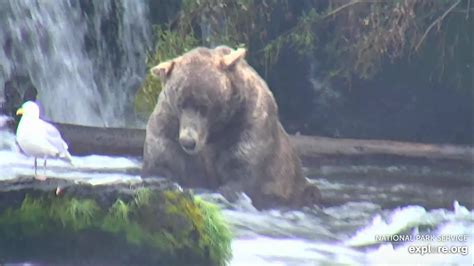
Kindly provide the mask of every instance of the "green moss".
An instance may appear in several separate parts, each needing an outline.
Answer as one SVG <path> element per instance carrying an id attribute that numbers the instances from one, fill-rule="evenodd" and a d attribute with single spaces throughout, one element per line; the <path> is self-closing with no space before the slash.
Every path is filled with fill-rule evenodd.
<path id="1" fill-rule="evenodd" d="M 17 230 L 26 234 L 36 235 L 44 231 L 49 231 L 48 224 L 48 217 L 46 209 L 44 207 L 44 201 L 40 199 L 34 199 L 27 196 L 24 200 L 19 210 L 14 211 L 10 210 L 9 213 L 10 217 L 5 219 L 12 223 L 19 221 Z"/>
<path id="2" fill-rule="evenodd" d="M 117 233 L 127 227 L 129 220 L 130 207 L 124 202 L 120 199 L 117 199 L 115 203 L 110 207 L 107 214 L 104 219 L 103 224 L 102 222 L 101 228 L 105 231 L 113 233 Z"/>
<path id="3" fill-rule="evenodd" d="M 219 265 L 224 265 L 226 261 L 230 260 L 232 256 L 231 251 L 231 243 L 232 235 L 227 223 L 223 218 L 218 207 L 199 198 L 196 198 L 195 201 L 200 210 L 203 220 L 201 235 L 203 235 L 199 243 L 201 247 L 209 247 L 210 256 L 212 260 L 218 262 Z"/>
<path id="4" fill-rule="evenodd" d="M 78 230 L 92 226 L 99 213 L 100 209 L 93 200 L 80 200 L 73 198 L 65 198 L 61 199 L 49 196 L 36 198 L 26 195 L 20 208 L 15 210 L 9 209 L 1 217 L 0 224 L 9 224 L 15 222 L 24 226 L 25 234 L 38 233 L 48 230 L 52 230 L 58 222 L 65 228 L 69 228 L 74 230 Z"/>
<path id="5" fill-rule="evenodd" d="M 152 196 L 152 192 L 150 189 L 146 188 L 138 188 L 135 193 L 134 202 L 137 207 L 140 207 L 145 206 L 150 204 L 150 200 Z"/>
<path id="6" fill-rule="evenodd" d="M 97 217 L 100 216 L 100 209 L 97 205 L 95 201 L 90 199 L 80 200 L 73 198 L 65 198 L 64 200 L 56 199 L 51 200 L 52 206 L 50 213 L 52 219 L 59 219 L 64 227 L 68 228 L 69 227 L 75 231 L 94 226 L 97 222 Z M 45 209 L 47 207 L 45 201 Z"/>
<path id="7" fill-rule="evenodd" d="M 84 239 L 85 236 L 106 243 L 114 243 L 118 250 L 122 245 L 116 243 L 121 241 L 130 247 L 152 249 L 158 254 L 165 254 L 169 257 L 181 259 L 183 253 L 192 258 L 215 265 L 224 265 L 231 258 L 230 243 L 230 232 L 216 207 L 186 193 L 170 191 L 158 192 L 145 188 L 137 189 L 133 197 L 128 197 L 127 201 L 119 198 L 109 206 L 99 206 L 95 200 L 90 198 L 58 197 L 48 194 L 37 196 L 26 195 L 18 208 L 5 210 L 0 216 L 0 247 L 4 248 L 9 241 L 20 241 L 32 242 L 28 239 L 47 238 L 51 235 L 60 236 L 64 239 Z"/>
<path id="8" fill-rule="evenodd" d="M 208 252 L 211 259 L 216 265 L 224 265 L 232 258 L 231 249 L 231 232 L 223 218 L 218 207 L 199 198 L 187 199 L 183 197 L 179 197 L 175 192 L 164 192 L 168 214 L 182 215 L 192 222 L 193 228 L 201 237 L 198 242 L 198 244 L 193 247 L 196 253 Z"/>
<path id="9" fill-rule="evenodd" d="M 124 223 L 128 222 L 130 209 L 128 205 L 121 200 L 119 198 L 109 210 L 109 212 L 115 221 L 119 221 Z"/>

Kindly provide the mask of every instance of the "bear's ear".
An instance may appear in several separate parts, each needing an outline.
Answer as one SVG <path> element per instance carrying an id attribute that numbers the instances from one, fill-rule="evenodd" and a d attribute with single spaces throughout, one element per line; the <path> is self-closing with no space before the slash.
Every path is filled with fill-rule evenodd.
<path id="1" fill-rule="evenodd" d="M 151 71 L 152 75 L 161 79 L 163 79 L 169 76 L 169 75 L 173 69 L 175 64 L 175 61 L 173 60 L 171 61 L 169 61 L 161 63 L 151 69 Z"/>
<path id="2" fill-rule="evenodd" d="M 221 66 L 225 69 L 227 69 L 235 65 L 239 60 L 244 58 L 246 53 L 246 49 L 242 48 L 240 48 L 236 50 L 231 52 L 230 54 L 224 55 L 221 61 Z"/>

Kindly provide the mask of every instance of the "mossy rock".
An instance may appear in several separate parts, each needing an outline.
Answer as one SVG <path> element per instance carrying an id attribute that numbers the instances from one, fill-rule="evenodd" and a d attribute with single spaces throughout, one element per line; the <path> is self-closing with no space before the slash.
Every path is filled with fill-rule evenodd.
<path id="1" fill-rule="evenodd" d="M 214 206 L 194 196 L 189 192 L 184 192 L 174 189 L 140 184 L 140 188 L 134 188 L 129 185 L 121 184 L 93 186 L 88 184 L 64 185 L 58 196 L 54 186 L 40 184 L 41 188 L 29 185 L 4 190 L 0 182 L 0 248 L 0 263 L 11 263 L 30 262 L 43 264 L 114 265 L 225 265 L 231 257 L 230 232 L 218 209 Z"/>

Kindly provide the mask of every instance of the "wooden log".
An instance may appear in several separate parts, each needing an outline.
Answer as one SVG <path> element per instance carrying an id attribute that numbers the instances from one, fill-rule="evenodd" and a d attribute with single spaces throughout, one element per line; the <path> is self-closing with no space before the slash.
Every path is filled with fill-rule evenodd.
<path id="1" fill-rule="evenodd" d="M 113 128 L 104 128 L 83 126 L 68 124 L 52 123 L 58 128 L 66 142 L 68 143 L 70 152 L 75 155 L 101 154 L 104 155 L 119 155 L 142 156 L 145 137 L 145 130 L 141 129 Z"/>
<path id="2" fill-rule="evenodd" d="M 467 146 L 429 144 L 413 143 L 396 141 L 376 140 L 338 139 L 314 136 L 290 136 L 290 140 L 302 158 L 307 160 L 339 157 L 361 157 L 386 155 L 399 157 L 433 159 L 451 160 L 469 163 L 473 163 L 474 148 Z M 145 130 L 139 129 L 103 128 L 89 127 L 65 124 L 56 124 L 62 133 L 66 141 L 70 144 L 72 152 L 78 154 L 109 154 L 142 155 L 145 136 Z"/>
<path id="3" fill-rule="evenodd" d="M 309 159 L 340 158 L 344 157 L 357 158 L 371 158 L 379 156 L 388 156 L 394 158 L 411 158 L 418 159 L 439 160 L 458 161 L 464 163 L 473 164 L 474 148 L 469 146 L 464 146 L 445 144 L 428 144 L 383 140 L 338 139 L 314 136 L 303 136 L 290 136 L 291 141 L 303 159 Z"/>
<path id="4" fill-rule="evenodd" d="M 313 162 L 322 161 L 370 159 L 380 158 L 401 159 L 409 159 L 438 160 L 456 162 L 466 165 L 473 165 L 474 148 L 470 146 L 464 146 L 445 144 L 428 144 L 381 140 L 338 139 L 314 136 L 293 135 L 289 138 L 303 161 Z M 145 130 L 141 129 L 109 128 L 103 128 L 54 123 L 62 133 L 63 137 L 69 145 L 72 154 L 79 155 L 94 154 L 142 156 L 145 136 Z"/>

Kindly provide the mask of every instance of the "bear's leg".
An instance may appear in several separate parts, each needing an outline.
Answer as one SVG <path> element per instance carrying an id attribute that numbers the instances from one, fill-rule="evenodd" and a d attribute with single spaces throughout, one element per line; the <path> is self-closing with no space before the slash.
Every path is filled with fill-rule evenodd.
<path id="1" fill-rule="evenodd" d="M 186 174 L 186 166 L 179 147 L 176 143 L 163 137 L 151 137 L 147 136 L 144 149 L 144 162 L 142 172 L 142 176 L 146 177 L 149 176 L 158 176 L 175 179 Z"/>
<path id="2" fill-rule="evenodd" d="M 200 165 L 198 160 L 195 156 L 191 156 L 185 153 L 177 142 L 163 137 L 163 138 L 146 139 L 146 143 L 152 142 L 154 145 L 145 145 L 144 150 L 144 163 L 142 171 L 142 177 L 156 176 L 168 178 L 176 181 L 181 185 L 185 187 L 210 187 L 204 171 Z"/>
<path id="3" fill-rule="evenodd" d="M 217 158 L 215 165 L 220 184 L 219 191 L 228 201 L 236 201 L 239 197 L 240 193 L 245 192 L 252 200 L 253 205 L 258 208 L 263 207 L 260 197 L 259 177 L 260 179 L 264 172 L 261 161 L 263 158 L 259 154 L 261 146 L 256 143 L 250 145 L 251 149 L 240 149 L 240 143 L 231 149 L 230 150 L 234 152 L 224 151 Z"/>
<path id="4" fill-rule="evenodd" d="M 253 197 L 252 193 L 249 193 L 248 189 L 249 185 L 249 181 L 254 175 L 245 163 L 241 161 L 237 158 L 230 158 L 232 157 L 222 158 L 216 161 L 216 172 L 218 173 L 219 181 L 221 185 L 218 190 L 225 198 L 231 202 L 236 201 L 239 197 L 240 193 L 245 192 L 249 197 Z"/>
<path id="5" fill-rule="evenodd" d="M 148 122 L 146 132 L 146 137 L 144 147 L 144 162 L 142 170 L 142 177 L 159 176 L 174 179 L 182 178 L 186 174 L 186 168 L 185 157 L 183 157 L 183 152 L 177 141 L 177 137 L 179 129 L 179 125 L 177 120 L 173 115 L 172 109 L 167 102 L 166 94 L 163 93 L 159 98 L 158 102 Z"/>

